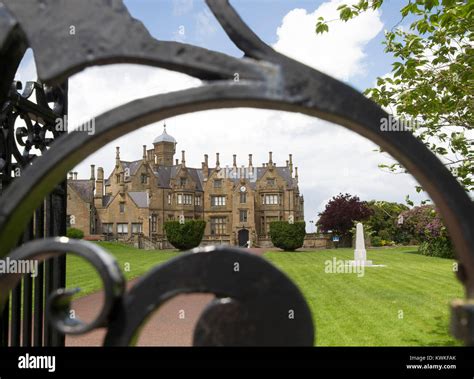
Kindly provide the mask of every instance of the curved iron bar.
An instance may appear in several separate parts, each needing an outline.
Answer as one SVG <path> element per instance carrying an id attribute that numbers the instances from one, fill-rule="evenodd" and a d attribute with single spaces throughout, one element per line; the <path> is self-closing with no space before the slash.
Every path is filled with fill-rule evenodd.
<path id="1" fill-rule="evenodd" d="M 226 247 L 209 247 L 194 249 L 153 269 L 138 281 L 124 298 L 123 304 L 117 316 L 109 325 L 104 345 L 109 346 L 126 346 L 137 342 L 140 330 L 150 315 L 168 300 L 176 295 L 188 293 L 212 293 L 219 297 L 231 298 L 212 302 L 201 317 L 195 330 L 194 345 L 205 346 L 312 346 L 314 342 L 314 331 L 311 313 L 301 292 L 285 275 L 263 258 L 248 253 L 242 249 Z M 229 312 L 229 305 L 233 311 L 238 310 L 230 319 L 226 316 Z M 225 326 L 232 325 L 232 329 Z"/>
<path id="2" fill-rule="evenodd" d="M 197 88 L 136 100 L 103 114 L 96 119 L 96 136 L 75 132 L 59 138 L 43 156 L 36 160 L 35 165 L 8 187 L 0 201 L 0 256 L 4 256 L 14 246 L 28 217 L 54 185 L 62 180 L 68 171 L 88 155 L 114 139 L 147 124 L 172 116 L 208 109 L 238 107 L 250 107 L 299 112 L 340 124 L 372 140 L 399 161 L 419 182 L 430 195 L 438 207 L 452 237 L 461 263 L 459 277 L 466 287 L 466 295 L 470 298 L 474 297 L 474 205 L 457 181 L 434 155 L 408 131 L 384 132 L 380 130 L 380 121 L 389 115 L 375 104 L 350 87 L 311 68 L 275 52 L 261 41 L 243 22 L 227 1 L 208 0 L 209 6 L 230 37 L 250 58 L 237 59 L 172 42 L 152 41 L 138 22 L 132 20 L 121 5 L 113 5 L 108 9 L 96 0 L 90 8 L 82 7 L 75 13 L 66 11 L 64 23 L 45 22 L 44 19 L 57 20 L 59 16 L 63 17 L 64 6 L 74 6 L 74 2 L 61 1 L 59 11 L 52 11 L 49 6 L 52 0 L 42 0 L 42 22 L 38 23 L 30 8 L 22 1 L 4 1 L 17 19 L 34 50 L 40 78 L 50 84 L 90 65 L 126 62 L 145 64 L 168 68 L 209 80 L 224 79 L 238 72 L 242 80 L 237 83 L 230 81 L 219 81 Z M 99 33 L 101 39 L 90 38 L 85 44 L 88 52 L 79 48 L 80 55 L 63 45 L 78 47 L 76 42 L 64 43 L 64 37 L 59 37 L 57 26 L 73 25 L 69 14 L 75 14 L 76 26 Z M 92 9 L 97 14 L 110 16 L 112 27 L 118 27 L 117 20 L 122 20 L 128 27 L 115 34 L 115 38 L 103 36 L 87 12 Z M 37 37 L 39 29 L 58 43 L 45 47 Z M 8 28 L 0 28 L 0 41 L 5 38 L 1 31 Z M 50 61 L 59 62 L 49 69 Z"/>
<path id="3" fill-rule="evenodd" d="M 86 4 L 73 0 L 43 0 L 35 2 L 28 0 L 1 0 L 20 24 L 34 53 L 38 76 L 45 82 L 51 84 L 59 84 L 69 77 L 87 67 L 115 63 L 133 63 L 149 65 L 186 73 L 195 77 L 207 80 L 232 79 L 235 73 L 239 72 L 242 77 L 257 80 L 264 80 L 264 68 L 257 65 L 248 64 L 245 60 L 237 60 L 224 54 L 187 44 L 154 39 L 140 21 L 132 18 L 122 1 L 107 2 L 102 0 L 88 0 Z"/>
<path id="4" fill-rule="evenodd" d="M 7 95 L 21 60 L 27 48 L 28 43 L 24 34 L 17 21 L 10 12 L 6 8 L 0 1 L 0 79 L 0 109 Z"/>
<path id="5" fill-rule="evenodd" d="M 66 334 L 83 334 L 100 327 L 106 326 L 117 312 L 118 307 L 125 289 L 125 279 L 114 257 L 97 245 L 86 241 L 70 239 L 66 237 L 57 237 L 31 241 L 24 244 L 13 251 L 8 257 L 9 261 L 5 262 L 6 267 L 13 261 L 36 261 L 40 263 L 54 257 L 69 253 L 82 257 L 96 269 L 104 285 L 104 303 L 96 318 L 92 322 L 86 323 L 77 318 L 70 317 L 70 305 L 72 298 L 81 288 L 69 289 L 59 289 L 52 293 L 48 299 L 46 308 L 51 324 L 59 331 Z M 9 294 L 21 280 L 22 276 L 30 273 L 0 273 L 0 314 L 4 307 Z"/>

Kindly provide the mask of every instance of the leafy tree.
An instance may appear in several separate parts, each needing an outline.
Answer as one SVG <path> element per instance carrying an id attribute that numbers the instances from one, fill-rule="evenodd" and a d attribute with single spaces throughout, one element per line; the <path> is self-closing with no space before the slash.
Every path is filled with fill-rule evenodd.
<path id="1" fill-rule="evenodd" d="M 417 126 L 413 134 L 418 138 L 441 159 L 467 191 L 474 191 L 474 140 L 471 135 L 474 122 L 474 11 L 474 0 L 405 0 L 404 7 L 400 10 L 401 20 L 389 31 L 385 32 L 385 51 L 394 57 L 391 74 L 377 79 L 377 87 L 366 89 L 365 94 L 380 105 L 387 108 L 400 119 L 415 121 Z M 340 20 L 347 21 L 370 9 L 375 10 L 381 7 L 385 0 L 361 0 L 352 5 L 344 4 L 338 7 Z M 328 21 L 318 18 L 316 26 L 316 33 L 323 33 L 329 31 Z M 397 163 L 390 165 L 381 164 L 381 167 L 397 172 L 405 172 L 404 168 Z M 405 21 L 409 22 L 409 28 L 396 27 Z"/>
<path id="2" fill-rule="evenodd" d="M 404 211 L 408 210 L 408 206 L 401 204 L 392 202 L 380 201 L 368 201 L 368 206 L 371 210 L 371 215 L 365 223 L 365 227 L 370 227 L 372 238 L 372 244 L 375 245 L 382 241 L 393 241 L 397 243 L 409 243 L 412 235 L 398 227 L 398 216 Z"/>
<path id="3" fill-rule="evenodd" d="M 286 251 L 293 251 L 303 246 L 304 242 L 304 238 L 306 234 L 305 226 L 305 222 L 301 221 L 295 222 L 291 224 L 285 221 L 276 221 L 270 223 L 270 235 L 273 245 Z"/>
<path id="4" fill-rule="evenodd" d="M 341 193 L 330 200 L 326 206 L 324 211 L 319 214 L 318 225 L 321 231 L 326 232 L 331 231 L 343 237 L 346 242 L 350 241 L 351 235 L 351 229 L 355 221 L 362 221 L 368 218 L 372 213 L 366 202 L 360 201 L 359 197 Z"/>
<path id="5" fill-rule="evenodd" d="M 182 224 L 178 221 L 169 221 L 165 222 L 164 226 L 166 234 L 167 240 L 176 248 L 180 250 L 187 250 L 199 246 L 202 240 L 204 233 L 206 223 L 202 220 L 187 220 Z"/>

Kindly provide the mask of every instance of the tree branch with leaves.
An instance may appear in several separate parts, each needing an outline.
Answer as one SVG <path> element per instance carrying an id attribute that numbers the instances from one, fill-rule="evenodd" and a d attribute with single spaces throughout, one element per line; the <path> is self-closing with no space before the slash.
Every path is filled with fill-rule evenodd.
<path id="1" fill-rule="evenodd" d="M 413 132 L 429 149 L 434 152 L 469 193 L 474 190 L 474 139 L 474 1 L 448 0 L 409 0 L 400 11 L 401 19 L 390 30 L 385 31 L 385 52 L 393 56 L 392 71 L 388 75 L 377 78 L 376 87 L 366 89 L 364 94 L 399 118 L 413 121 L 417 126 Z M 383 5 L 384 0 L 361 0 L 354 4 L 344 4 L 338 7 L 339 21 L 346 22 L 370 10 L 375 11 Z M 316 34 L 329 32 L 329 24 L 336 21 L 318 17 L 316 24 Z M 394 172 L 407 172 L 399 163 L 387 165 L 383 164 L 379 166 Z M 408 19 L 408 27 L 400 27 Z"/>

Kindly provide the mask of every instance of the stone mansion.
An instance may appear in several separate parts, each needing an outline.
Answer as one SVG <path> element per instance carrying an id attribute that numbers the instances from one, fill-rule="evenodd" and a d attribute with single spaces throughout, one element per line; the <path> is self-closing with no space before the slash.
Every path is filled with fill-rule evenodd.
<path id="1" fill-rule="evenodd" d="M 170 220 L 204 219 L 207 223 L 202 244 L 227 244 L 244 246 L 249 241 L 254 246 L 269 247 L 271 243 L 268 235 L 270 222 L 278 220 L 304 220 L 304 200 L 298 189 L 298 168 L 294 167 L 291 153 L 284 167 L 274 164 L 271 151 L 267 162 L 258 167 L 253 165 L 251 153 L 247 165 L 239 167 L 234 154 L 232 166 L 221 166 L 218 152 L 213 168 L 206 153 L 200 169 L 186 166 L 185 151 L 181 153 L 181 160 L 175 159 L 177 141 L 166 130 L 166 124 L 162 134 L 155 138 L 152 150 L 143 145 L 142 159 L 128 162 L 120 159 L 120 148 L 116 147 L 115 167 L 106 179 L 102 166 L 96 170 L 92 164 L 90 179 L 77 179 L 77 173 L 70 172 L 68 180 L 68 197 L 67 212 L 70 226 L 81 229 L 86 236 L 100 235 L 105 238 L 131 241 L 137 238 L 145 239 L 157 247 L 168 248 L 163 223 Z"/>

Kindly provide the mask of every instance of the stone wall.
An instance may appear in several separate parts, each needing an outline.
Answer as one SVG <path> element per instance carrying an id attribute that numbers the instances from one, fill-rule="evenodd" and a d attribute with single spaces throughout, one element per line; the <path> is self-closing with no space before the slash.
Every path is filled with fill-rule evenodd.
<path id="1" fill-rule="evenodd" d="M 319 234 L 311 233 L 306 235 L 304 242 L 303 248 L 320 249 L 332 248 L 333 246 L 330 236 L 325 234 Z"/>
<path id="2" fill-rule="evenodd" d="M 83 201 L 76 191 L 69 186 L 68 185 L 67 194 L 68 198 L 67 205 L 67 214 L 69 217 L 70 228 L 71 227 L 79 229 L 84 232 L 84 236 L 89 236 L 91 233 L 91 215 L 90 204 Z"/>

